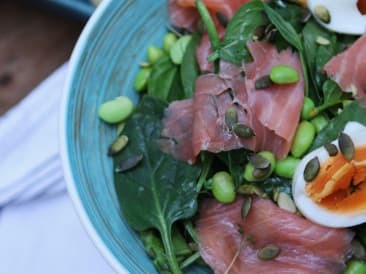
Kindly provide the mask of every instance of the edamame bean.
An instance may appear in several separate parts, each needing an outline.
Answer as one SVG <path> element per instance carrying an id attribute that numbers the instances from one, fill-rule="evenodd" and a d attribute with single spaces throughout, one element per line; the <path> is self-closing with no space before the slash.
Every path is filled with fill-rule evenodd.
<path id="1" fill-rule="evenodd" d="M 154 46 L 149 46 L 147 50 L 148 60 L 151 64 L 155 64 L 165 53 L 164 52 L 161 48 Z"/>
<path id="2" fill-rule="evenodd" d="M 274 170 L 276 165 L 276 161 L 274 156 L 272 152 L 266 151 L 262 151 L 258 153 L 258 154 L 262 156 L 267 160 L 268 160 L 270 165 L 268 170 L 263 170 L 263 175 L 261 176 L 255 176 L 255 172 L 256 168 L 250 162 L 245 166 L 244 173 L 244 179 L 249 182 L 253 182 L 262 181 L 269 177 L 272 173 Z"/>
<path id="3" fill-rule="evenodd" d="M 301 118 L 304 120 L 309 120 L 307 119 L 313 118 L 315 113 L 314 114 L 315 105 L 313 101 L 308 97 L 304 97 L 304 101 L 301 114 Z"/>
<path id="4" fill-rule="evenodd" d="M 327 117 L 321 114 L 319 115 L 318 115 L 310 121 L 314 126 L 317 133 L 320 131 L 328 124 L 329 120 Z"/>
<path id="5" fill-rule="evenodd" d="M 291 66 L 285 65 L 275 65 L 277 66 L 273 66 L 270 72 L 270 78 L 274 83 L 281 84 L 287 84 L 296 83 L 299 79 L 299 75 L 297 71 L 293 68 Z"/>
<path id="6" fill-rule="evenodd" d="M 178 64 L 178 65 L 182 63 L 183 57 L 187 48 L 188 45 L 192 38 L 192 36 L 190 35 L 185 35 L 178 39 L 178 41 L 174 44 L 170 50 L 170 56 L 173 63 Z"/>
<path id="7" fill-rule="evenodd" d="M 281 176 L 287 178 L 292 179 L 292 178 L 297 167 L 300 161 L 300 159 L 298 159 L 292 156 L 289 156 L 282 160 L 278 160 L 276 163 L 275 172 L 278 176 Z"/>
<path id="8" fill-rule="evenodd" d="M 134 83 L 134 87 L 136 91 L 141 91 L 145 89 L 146 89 L 147 83 L 149 78 L 151 74 L 151 68 L 149 68 L 145 67 L 145 68 L 140 69 L 135 78 Z"/>
<path id="9" fill-rule="evenodd" d="M 347 265 L 347 267 L 343 274 L 365 274 L 366 272 L 366 263 L 362 261 L 356 260 L 351 260 Z"/>
<path id="10" fill-rule="evenodd" d="M 165 35 L 163 39 L 163 49 L 167 52 L 169 52 L 172 47 L 176 42 L 178 40 L 176 35 L 172 33 L 169 33 Z"/>
<path id="11" fill-rule="evenodd" d="M 100 118 L 106 122 L 111 123 L 116 123 L 121 122 L 121 121 L 126 119 L 133 111 L 133 104 L 129 98 L 125 96 L 120 96 L 113 100 L 109 101 L 106 102 L 101 105 L 98 111 L 98 114 Z"/>
<path id="12" fill-rule="evenodd" d="M 296 131 L 295 135 L 291 149 L 291 152 L 294 157 L 299 158 L 305 154 L 310 147 L 315 137 L 315 128 L 311 122 L 307 121 L 302 121 L 299 125 Z"/>
<path id="13" fill-rule="evenodd" d="M 215 174 L 212 178 L 212 192 L 215 199 L 222 203 L 230 203 L 234 201 L 236 197 L 235 188 L 231 175 L 225 171 L 220 171 Z"/>

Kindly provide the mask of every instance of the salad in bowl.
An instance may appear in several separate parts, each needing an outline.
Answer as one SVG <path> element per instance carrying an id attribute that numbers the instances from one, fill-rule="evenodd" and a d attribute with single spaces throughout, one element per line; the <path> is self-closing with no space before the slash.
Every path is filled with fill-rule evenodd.
<path id="1" fill-rule="evenodd" d="M 140 68 L 135 77 L 134 88 L 138 95 L 138 103 L 134 106 L 128 97 L 120 96 L 105 102 L 99 107 L 99 117 L 117 128 L 116 140 L 109 145 L 108 154 L 113 160 L 114 184 L 123 218 L 138 233 L 147 253 L 159 273 L 181 273 L 185 271 L 225 273 L 366 273 L 366 231 L 363 225 L 366 221 L 366 87 L 365 69 L 366 36 L 362 35 L 366 24 L 353 29 L 351 23 L 345 27 L 337 18 L 339 10 L 344 6 L 344 20 L 363 22 L 362 5 L 355 1 L 285 1 L 233 0 L 229 1 L 201 0 L 168 0 L 170 24 L 160 47 L 151 45 L 146 48 L 148 60 L 140 60 Z"/>

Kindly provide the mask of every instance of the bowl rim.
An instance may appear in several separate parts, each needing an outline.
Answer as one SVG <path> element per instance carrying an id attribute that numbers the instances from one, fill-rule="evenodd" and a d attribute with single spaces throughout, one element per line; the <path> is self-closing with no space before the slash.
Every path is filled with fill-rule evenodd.
<path id="1" fill-rule="evenodd" d="M 113 0 L 103 0 L 86 24 L 81 33 L 73 50 L 69 63 L 68 70 L 61 100 L 59 123 L 59 146 L 63 171 L 67 189 L 77 213 L 81 221 L 84 228 L 94 244 L 102 255 L 114 270 L 118 273 L 129 273 L 126 268 L 122 265 L 103 241 L 93 225 L 83 206 L 81 199 L 76 188 L 73 173 L 69 162 L 68 141 L 66 137 L 67 123 L 67 116 L 68 100 L 70 96 L 70 92 L 74 81 L 74 75 L 76 74 L 78 65 L 81 61 L 81 53 L 86 47 L 94 27 L 102 18 L 107 9 Z"/>

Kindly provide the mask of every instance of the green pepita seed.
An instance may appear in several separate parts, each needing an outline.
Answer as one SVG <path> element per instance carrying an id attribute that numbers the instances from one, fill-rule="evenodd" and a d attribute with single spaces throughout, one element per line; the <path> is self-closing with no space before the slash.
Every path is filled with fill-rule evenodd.
<path id="1" fill-rule="evenodd" d="M 330 41 L 327 39 L 321 36 L 317 36 L 316 41 L 316 43 L 320 45 L 324 45 L 325 46 L 330 44 Z"/>
<path id="2" fill-rule="evenodd" d="M 263 169 L 255 168 L 254 167 L 252 175 L 256 179 L 260 179 L 268 176 L 270 171 L 270 168 Z"/>
<path id="3" fill-rule="evenodd" d="M 306 9 L 304 9 L 301 16 L 301 22 L 304 23 L 308 22 L 310 19 L 312 15 L 310 11 Z"/>
<path id="4" fill-rule="evenodd" d="M 273 84 L 272 80 L 271 80 L 269 75 L 266 75 L 261 77 L 255 81 L 255 89 L 259 90 L 260 89 L 265 89 L 271 87 Z"/>
<path id="5" fill-rule="evenodd" d="M 277 203 L 280 208 L 288 211 L 294 213 L 296 212 L 296 207 L 294 202 L 290 196 L 286 193 L 284 192 L 280 192 L 278 195 Z"/>
<path id="6" fill-rule="evenodd" d="M 143 62 L 139 62 L 141 63 L 139 64 L 141 68 L 147 68 L 152 66 L 152 64 L 148 62 L 142 61 Z"/>
<path id="7" fill-rule="evenodd" d="M 266 27 L 265 25 L 260 25 L 258 26 L 257 26 L 253 32 L 253 36 L 252 39 L 255 40 L 260 40 L 264 37 L 265 33 Z"/>
<path id="8" fill-rule="evenodd" d="M 225 123 L 229 130 L 232 130 L 233 126 L 238 123 L 238 114 L 235 108 L 234 107 L 230 107 L 226 110 L 225 115 Z"/>
<path id="9" fill-rule="evenodd" d="M 327 151 L 330 157 L 331 156 L 336 156 L 338 154 L 338 150 L 337 146 L 331 143 L 328 143 L 324 145 L 324 147 Z"/>
<path id="10" fill-rule="evenodd" d="M 345 159 L 350 160 L 352 160 L 354 156 L 355 152 L 355 148 L 352 140 L 348 134 L 342 132 L 339 137 L 338 142 L 339 148 Z"/>
<path id="11" fill-rule="evenodd" d="M 276 203 L 278 201 L 278 197 L 279 197 L 280 190 L 278 186 L 277 186 L 273 188 L 273 199 Z"/>
<path id="12" fill-rule="evenodd" d="M 137 166 L 143 159 L 143 155 L 139 154 L 131 157 L 125 160 L 120 162 L 118 166 L 116 167 L 115 172 L 118 173 L 124 172 L 129 170 Z"/>
<path id="13" fill-rule="evenodd" d="M 179 65 L 182 63 L 185 52 L 192 38 L 192 36 L 190 35 L 187 35 L 180 37 L 176 43 L 171 47 L 170 51 L 170 55 L 171 59 L 175 64 Z"/>
<path id="14" fill-rule="evenodd" d="M 232 129 L 235 135 L 236 135 L 240 138 L 250 138 L 254 136 L 255 136 L 255 134 L 253 130 L 249 127 L 245 125 L 241 124 L 237 124 L 233 125 Z"/>
<path id="15" fill-rule="evenodd" d="M 218 21 L 222 27 L 226 28 L 228 24 L 229 21 L 227 16 L 223 13 L 221 12 L 217 12 L 216 15 Z"/>
<path id="16" fill-rule="evenodd" d="M 126 146 L 128 142 L 128 137 L 125 135 L 123 135 L 119 137 L 109 146 L 108 151 L 108 156 L 113 156 L 120 152 Z"/>
<path id="17" fill-rule="evenodd" d="M 331 17 L 329 12 L 327 8 L 325 6 L 321 5 L 317 5 L 314 9 L 314 13 L 317 18 L 323 22 L 327 24 L 331 21 Z"/>
<path id="18" fill-rule="evenodd" d="M 237 190 L 238 193 L 244 195 L 255 195 L 262 198 L 268 198 L 268 196 L 262 189 L 257 186 L 254 185 L 244 184 L 245 185 L 241 185 Z"/>
<path id="19" fill-rule="evenodd" d="M 272 244 L 269 244 L 261 249 L 258 253 L 258 258 L 262 260 L 271 260 L 278 256 L 279 255 L 281 250 L 280 247 L 277 246 Z"/>
<path id="20" fill-rule="evenodd" d="M 121 122 L 120 122 L 117 127 L 117 131 L 116 133 L 117 137 L 120 136 L 123 131 L 125 127 L 126 123 L 125 121 Z"/>
<path id="21" fill-rule="evenodd" d="M 250 210 L 252 202 L 252 198 L 250 197 L 246 197 L 248 198 L 245 198 L 242 205 L 241 214 L 242 219 L 245 220 Z"/>
<path id="22" fill-rule="evenodd" d="M 273 66 L 270 72 L 270 78 L 273 83 L 280 84 L 289 84 L 296 83 L 299 79 L 299 75 L 297 71 L 293 67 L 286 65 L 275 65 L 277 66 Z"/>
<path id="23" fill-rule="evenodd" d="M 304 178 L 306 182 L 310 182 L 318 175 L 320 168 L 320 163 L 318 157 L 315 157 L 309 161 L 306 165 L 304 171 Z"/>
<path id="24" fill-rule="evenodd" d="M 254 168 L 259 169 L 266 169 L 270 167 L 270 163 L 268 159 L 263 156 L 259 154 L 254 154 L 250 156 L 249 157 L 248 159 L 251 164 L 252 164 Z"/>

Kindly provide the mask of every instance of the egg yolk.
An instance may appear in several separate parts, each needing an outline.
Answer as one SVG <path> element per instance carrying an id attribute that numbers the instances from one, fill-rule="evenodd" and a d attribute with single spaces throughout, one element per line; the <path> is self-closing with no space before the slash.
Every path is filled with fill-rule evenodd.
<path id="1" fill-rule="evenodd" d="M 340 152 L 335 156 L 329 158 L 321 164 L 320 170 L 315 179 L 307 184 L 305 189 L 308 196 L 316 203 L 321 206 L 326 208 L 331 211 L 341 213 L 357 213 L 362 211 L 366 211 L 366 146 L 364 146 L 355 148 L 355 154 L 351 162 L 344 158 Z"/>

